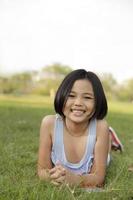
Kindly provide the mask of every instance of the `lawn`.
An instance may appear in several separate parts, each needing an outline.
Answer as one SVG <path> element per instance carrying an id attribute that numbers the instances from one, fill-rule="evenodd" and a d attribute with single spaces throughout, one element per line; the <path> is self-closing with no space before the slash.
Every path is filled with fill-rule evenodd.
<path id="1" fill-rule="evenodd" d="M 116 130 L 124 146 L 124 151 L 121 155 L 119 152 L 113 152 L 111 165 L 108 167 L 107 174 L 103 191 L 99 192 L 86 192 L 78 188 L 70 188 L 67 186 L 58 188 L 48 183 L 39 180 L 36 174 L 37 158 L 38 150 L 39 130 L 42 117 L 48 114 L 53 113 L 52 102 L 48 97 L 42 97 L 28 96 L 26 97 L 0 96 L 0 200 L 93 200 L 105 199 L 110 200 L 133 200 L 133 172 L 128 170 L 129 166 L 133 164 L 133 147 L 132 149 L 133 141 L 133 104 L 114 102 L 109 102 L 109 113 L 107 119 L 108 123 Z"/>

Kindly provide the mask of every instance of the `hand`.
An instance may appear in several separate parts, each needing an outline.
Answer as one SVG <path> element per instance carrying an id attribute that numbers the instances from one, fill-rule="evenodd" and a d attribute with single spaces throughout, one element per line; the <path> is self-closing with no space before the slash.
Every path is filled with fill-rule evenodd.
<path id="1" fill-rule="evenodd" d="M 57 164 L 55 167 L 50 170 L 49 171 L 51 182 L 55 185 L 59 185 L 65 182 L 66 176 L 66 170 L 62 165 L 58 164 Z"/>

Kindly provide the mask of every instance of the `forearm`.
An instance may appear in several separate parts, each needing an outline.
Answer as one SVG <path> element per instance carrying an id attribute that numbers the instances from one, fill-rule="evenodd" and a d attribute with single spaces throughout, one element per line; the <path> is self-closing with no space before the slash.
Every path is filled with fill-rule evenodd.
<path id="1" fill-rule="evenodd" d="M 94 173 L 86 174 L 82 175 L 76 174 L 68 170 L 67 170 L 63 167 L 60 165 L 58 165 L 51 169 L 47 169 L 41 168 L 38 170 L 38 175 L 41 180 L 52 181 L 53 183 L 57 183 L 57 185 L 64 183 L 69 184 L 71 186 L 89 187 L 95 187 L 99 186 L 99 187 L 103 185 L 105 175 L 105 171 L 104 173 L 100 172 L 97 173 L 96 170 Z"/>
<path id="2" fill-rule="evenodd" d="M 84 187 L 101 187 L 103 185 L 104 181 L 104 176 L 93 173 L 92 174 L 88 174 L 84 175 L 81 176 L 81 186 Z"/>
<path id="3" fill-rule="evenodd" d="M 69 184 L 71 186 L 80 186 L 81 184 L 82 179 L 81 175 L 78 175 L 73 173 L 69 171 L 66 171 L 66 176 L 65 180 L 66 184 Z"/>
<path id="4" fill-rule="evenodd" d="M 44 180 L 49 181 L 50 179 L 49 169 L 39 169 L 38 171 L 38 175 L 40 179 L 40 180 Z"/>
<path id="5" fill-rule="evenodd" d="M 100 175 L 94 173 L 90 174 L 80 175 L 74 174 L 70 172 L 68 172 L 66 176 L 66 181 L 69 185 L 74 186 L 78 185 L 76 186 L 86 187 L 91 187 L 102 186 L 102 185 L 104 181 L 104 176 L 100 176 Z"/>

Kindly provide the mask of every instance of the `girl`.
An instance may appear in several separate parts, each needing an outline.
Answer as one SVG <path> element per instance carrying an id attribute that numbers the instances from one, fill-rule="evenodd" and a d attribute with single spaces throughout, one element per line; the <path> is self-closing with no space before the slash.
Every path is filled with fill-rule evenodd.
<path id="1" fill-rule="evenodd" d="M 109 161 L 109 151 L 110 147 L 109 142 L 109 128 L 107 123 L 105 119 L 104 119 L 107 113 L 107 101 L 103 89 L 102 85 L 98 77 L 92 72 L 88 72 L 83 69 L 79 69 L 73 71 L 67 75 L 61 84 L 58 89 L 55 97 L 54 104 L 56 115 L 50 115 L 45 117 L 42 121 L 40 132 L 40 140 L 38 164 L 38 174 L 41 179 L 46 180 L 50 180 L 53 184 L 58 185 L 65 183 L 71 185 L 79 185 L 82 187 L 98 187 L 103 185 L 106 173 L 106 168 Z"/>

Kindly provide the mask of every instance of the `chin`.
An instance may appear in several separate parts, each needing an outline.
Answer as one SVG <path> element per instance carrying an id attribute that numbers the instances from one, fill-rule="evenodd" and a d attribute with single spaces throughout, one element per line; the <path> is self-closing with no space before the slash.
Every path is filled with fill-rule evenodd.
<path id="1" fill-rule="evenodd" d="M 85 118 L 81 117 L 83 118 L 79 117 L 73 117 L 69 118 L 72 119 L 70 120 L 76 123 L 81 123 L 89 120 L 89 118 Z"/>

